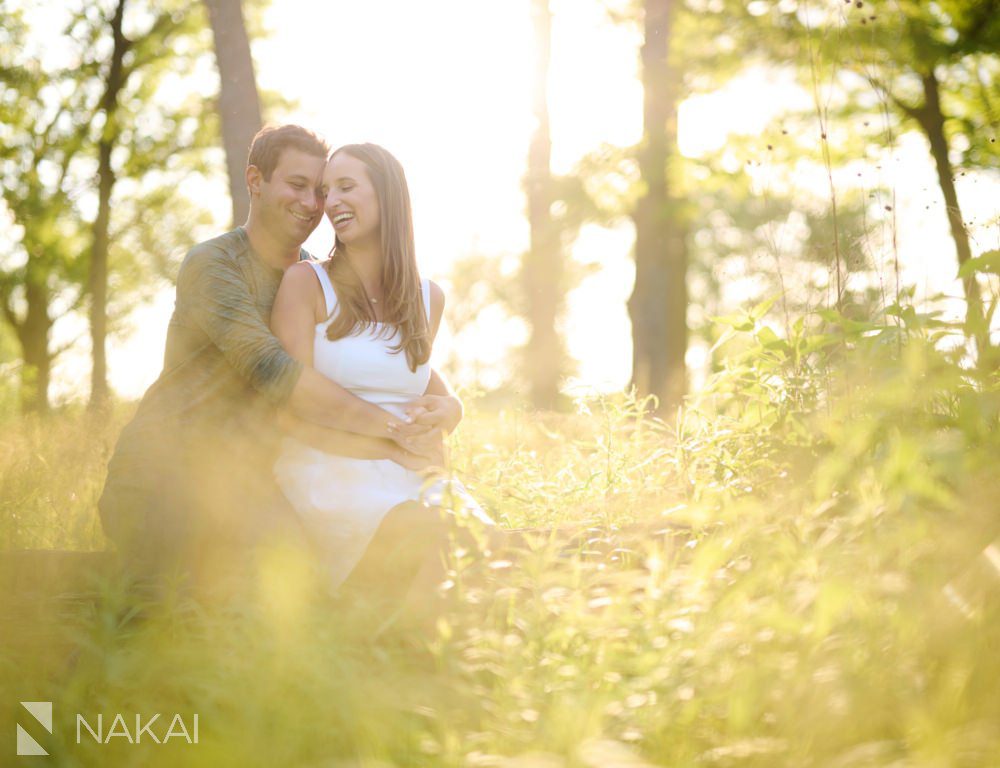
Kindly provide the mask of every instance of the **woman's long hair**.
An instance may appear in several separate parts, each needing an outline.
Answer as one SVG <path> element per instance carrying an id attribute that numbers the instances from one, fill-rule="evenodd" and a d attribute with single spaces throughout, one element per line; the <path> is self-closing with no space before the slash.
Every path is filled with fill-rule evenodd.
<path id="1" fill-rule="evenodd" d="M 400 334 L 399 344 L 392 348 L 394 352 L 405 351 L 408 365 L 412 371 L 430 359 L 431 341 L 415 254 L 411 203 L 404 171 L 398 160 L 385 149 L 374 143 L 344 145 L 336 150 L 331 157 L 344 153 L 363 162 L 376 192 L 380 214 L 380 237 L 383 261 L 382 276 L 383 295 L 382 334 L 389 337 L 396 328 Z M 359 276 L 346 257 L 346 246 L 337 237 L 327 266 L 338 301 L 338 311 L 327 329 L 327 339 L 334 340 L 374 327 L 378 321 Z"/>

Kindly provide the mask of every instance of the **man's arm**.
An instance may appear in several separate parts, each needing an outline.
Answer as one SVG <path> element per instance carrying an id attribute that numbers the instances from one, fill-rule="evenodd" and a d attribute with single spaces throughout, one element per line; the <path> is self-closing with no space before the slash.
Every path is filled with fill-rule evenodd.
<path id="1" fill-rule="evenodd" d="M 287 268 L 276 296 L 271 315 L 271 328 L 277 341 L 293 359 L 303 364 L 303 370 L 286 404 L 297 416 L 322 426 L 373 437 L 400 440 L 410 435 L 425 433 L 426 427 L 411 425 L 388 412 L 354 395 L 313 369 L 313 349 L 317 316 L 322 317 L 325 311 L 322 289 L 311 265 L 300 263 Z"/>
<path id="2" fill-rule="evenodd" d="M 372 437 L 403 441 L 409 436 L 423 434 L 426 430 L 425 426 L 413 423 L 409 417 L 402 419 L 354 395 L 310 367 L 304 367 L 286 403 L 298 415 L 303 419 L 321 426 Z"/>
<path id="3" fill-rule="evenodd" d="M 229 362 L 252 386 L 277 405 L 288 404 L 306 419 L 328 426 L 360 434 L 393 439 L 424 431 L 425 427 L 408 425 L 388 412 L 357 397 L 289 355 L 260 318 L 242 274 L 225 254 L 210 246 L 197 246 L 188 255 L 178 277 L 178 300 L 190 302 L 191 315 Z M 295 298 L 291 290 L 285 290 L 283 305 L 294 304 Z M 287 278 L 278 293 L 281 299 Z M 275 310 L 280 309 L 276 298 Z"/>
<path id="4" fill-rule="evenodd" d="M 418 470 L 423 469 L 433 464 L 442 464 L 439 456 L 423 456 L 410 452 L 391 440 L 366 436 L 320 426 L 303 420 L 286 408 L 280 408 L 277 413 L 277 423 L 280 430 L 286 434 L 318 450 L 331 454 L 360 459 L 387 459 L 407 468 Z"/>
<path id="5" fill-rule="evenodd" d="M 347 457 L 362 459 L 387 459 L 394 460 L 402 450 L 396 443 L 385 438 L 372 437 L 321 426 L 314 423 L 305 421 L 286 407 L 278 408 L 276 423 L 282 432 L 324 452 Z"/>

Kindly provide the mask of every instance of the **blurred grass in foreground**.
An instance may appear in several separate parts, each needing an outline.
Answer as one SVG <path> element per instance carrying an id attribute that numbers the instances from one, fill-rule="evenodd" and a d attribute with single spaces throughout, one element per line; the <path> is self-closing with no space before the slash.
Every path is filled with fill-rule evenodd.
<path id="1" fill-rule="evenodd" d="M 56 731 L 45 743 L 60 765 L 465 766 L 1000 766 L 1000 623 L 995 596 L 956 610 L 942 589 L 957 577 L 986 596 L 999 590 L 995 571 L 968 571 L 999 532 L 1000 388 L 995 370 L 970 370 L 940 342 L 956 330 L 904 311 L 880 324 L 849 321 L 828 312 L 796 323 L 789 338 L 778 338 L 756 311 L 728 321 L 733 328 L 729 364 L 673 426 L 642 416 L 642 405 L 622 396 L 581 402 L 575 415 L 471 412 L 454 443 L 454 467 L 502 525 L 519 526 L 591 521 L 591 541 L 569 551 L 541 533 L 513 552 L 456 551 L 442 593 L 442 613 L 429 630 L 402 620 L 372 639 L 380 620 L 362 600 L 324 601 L 300 559 L 272 551 L 247 599 L 215 603 L 177 598 L 129 621 L 129 602 L 112 588 L 98 606 L 62 620 L 63 642 L 0 657 L 4 755 L 11 755 L 18 700 L 54 700 Z M 5 547 L 101 548 L 95 510 L 106 456 L 123 418 L 100 424 L 67 412 L 41 424 L 10 422 L 3 432 L 0 543 Z M 200 744 L 185 744 L 75 743 L 74 713 L 200 716 Z"/>

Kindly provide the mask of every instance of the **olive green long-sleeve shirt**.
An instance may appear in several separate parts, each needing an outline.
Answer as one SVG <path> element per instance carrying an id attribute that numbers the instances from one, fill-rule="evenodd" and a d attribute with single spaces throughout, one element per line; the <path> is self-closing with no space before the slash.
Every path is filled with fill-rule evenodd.
<path id="1" fill-rule="evenodd" d="M 277 440 L 273 409 L 289 398 L 303 367 L 289 356 L 269 329 L 269 316 L 283 272 L 266 265 L 253 250 L 243 227 L 192 247 L 178 273 L 175 309 L 168 328 L 163 371 L 145 394 L 132 421 L 124 428 L 111 461 L 100 512 L 110 535 L 116 523 L 108 518 L 138 519 L 153 516 L 217 517 L 224 528 L 236 524 L 238 518 L 254 514 L 253 505 L 276 503 L 270 467 Z"/>

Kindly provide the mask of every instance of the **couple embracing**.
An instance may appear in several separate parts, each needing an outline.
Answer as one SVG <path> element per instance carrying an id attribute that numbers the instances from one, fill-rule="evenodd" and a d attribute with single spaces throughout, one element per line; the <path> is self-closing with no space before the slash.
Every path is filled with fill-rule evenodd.
<path id="1" fill-rule="evenodd" d="M 458 482 L 428 481 L 425 471 L 443 464 L 443 437 L 462 419 L 462 405 L 428 362 L 445 299 L 439 286 L 420 277 L 415 256 L 410 198 L 402 167 L 390 153 L 375 144 L 349 145 L 332 152 L 322 139 L 302 127 L 288 125 L 262 129 L 251 145 L 246 175 L 251 202 L 247 224 L 192 248 L 181 265 L 161 375 L 145 394 L 132 421 L 123 430 L 112 457 L 100 506 L 102 524 L 130 570 L 145 577 L 180 569 L 200 577 L 245 567 L 256 549 L 285 541 L 309 548 L 318 558 L 333 589 L 354 573 L 381 569 L 389 578 L 410 579 L 425 557 L 434 559 L 443 528 L 441 507 L 466 511 L 489 526 L 493 522 Z M 326 261 L 316 261 L 300 247 L 326 213 L 335 229 L 335 245 Z M 388 553 L 406 553 L 406 564 L 383 560 Z"/>

